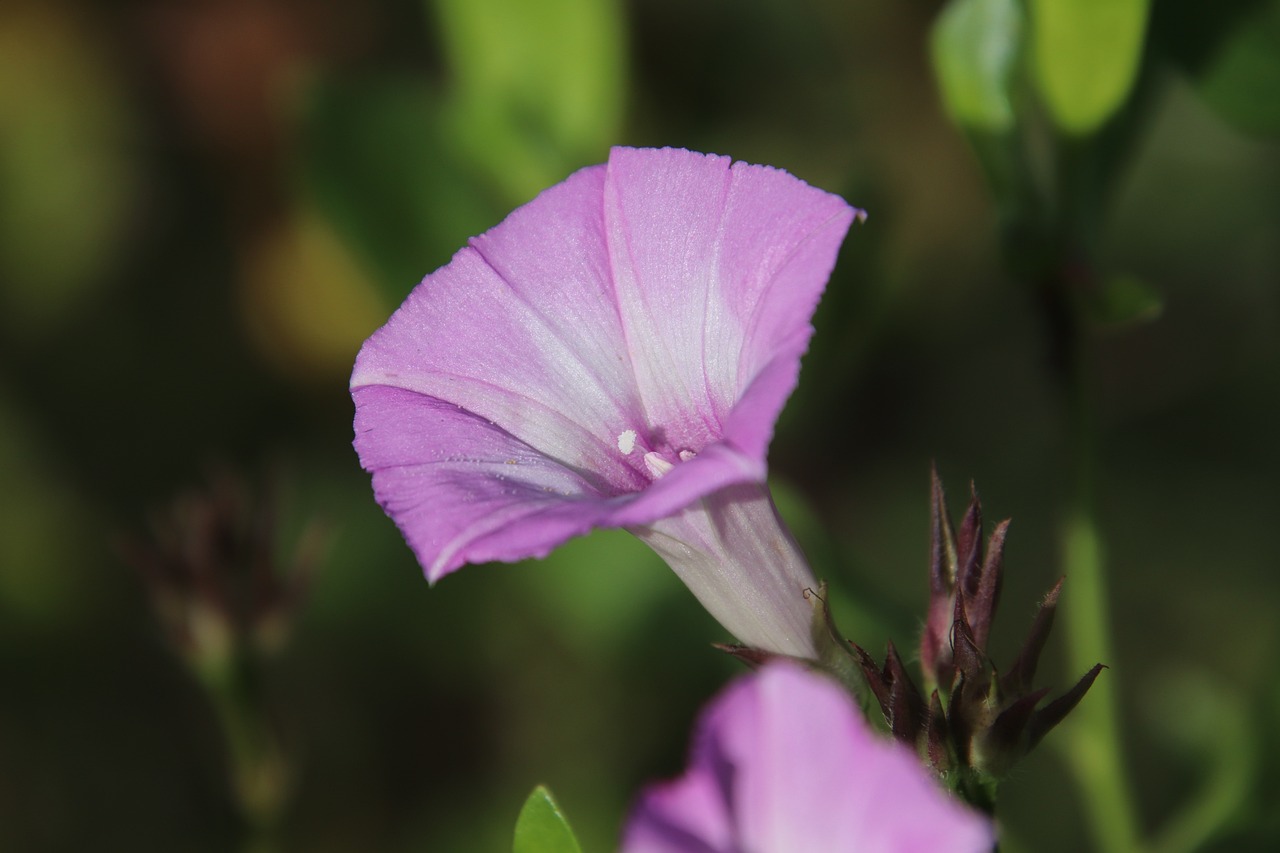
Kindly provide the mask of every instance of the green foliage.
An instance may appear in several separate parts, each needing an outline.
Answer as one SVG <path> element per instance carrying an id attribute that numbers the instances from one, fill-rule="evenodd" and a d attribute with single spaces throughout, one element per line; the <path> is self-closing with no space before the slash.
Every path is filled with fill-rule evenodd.
<path id="1" fill-rule="evenodd" d="M 390 306 L 397 304 L 424 275 L 445 262 L 467 238 L 496 223 L 503 206 L 488 199 L 479 180 L 461 169 L 443 128 L 439 100 L 422 81 L 389 78 L 324 81 L 313 87 L 305 111 L 306 133 L 301 172 L 310 193 L 374 271 Z"/>
<path id="2" fill-rule="evenodd" d="M 115 257 L 136 199 L 137 164 L 130 151 L 135 113 L 121 79 L 88 33 L 54 4 L 24 8 L 19 4 L 0 12 L 0 334 L 32 338 L 61 330 L 101 282 L 101 269 Z"/>
<path id="3" fill-rule="evenodd" d="M 620 4 L 614 0 L 542 0 L 535 4 L 520 0 L 435 0 L 454 84 L 448 120 L 462 152 L 475 167 L 492 174 L 507 203 L 522 203 L 575 167 L 603 160 L 609 145 L 616 141 L 625 103 L 625 53 Z"/>
<path id="4" fill-rule="evenodd" d="M 513 853 L 581 853 L 581 848 L 567 820 L 547 788 L 540 785 L 533 790 L 522 808 L 516 824 L 512 849 Z"/>
<path id="5" fill-rule="evenodd" d="M 1057 125 L 1069 134 L 1084 135 L 1093 132 L 1111 117 L 1127 98 L 1136 79 L 1141 60 L 1150 0 L 1029 0 L 1032 50 L 1036 80 L 1043 99 Z"/>
<path id="6" fill-rule="evenodd" d="M 390 304 L 398 303 L 424 274 L 444 263 L 467 238 L 496 224 L 503 214 L 581 166 L 602 161 L 616 139 L 625 100 L 625 52 L 620 11 L 615 0 L 556 0 L 534 4 L 507 0 L 438 0 L 435 5 L 441 24 L 449 74 L 446 88 L 424 78 L 390 76 L 323 80 L 312 88 L 304 114 L 303 182 L 376 273 Z"/>
<path id="7" fill-rule="evenodd" d="M 1280 2 L 1273 1 L 1260 6 L 1239 23 L 1206 68 L 1198 84 L 1200 94 L 1220 116 L 1237 128 L 1257 135 L 1280 136 Z"/>
<path id="8" fill-rule="evenodd" d="M 1089 307 L 1094 322 L 1102 326 L 1114 329 L 1138 324 L 1156 319 L 1163 310 L 1163 301 L 1157 291 L 1148 283 L 1129 275 L 1116 275 L 1103 282 Z"/>
<path id="9" fill-rule="evenodd" d="M 1019 53 L 1023 29 L 1023 17 L 1018 0 L 953 0 L 943 11 L 935 23 L 931 37 L 932 60 L 945 106 L 954 120 L 967 128 L 998 133 L 1010 130 L 1015 122 L 1010 95 L 1012 75 Z"/>

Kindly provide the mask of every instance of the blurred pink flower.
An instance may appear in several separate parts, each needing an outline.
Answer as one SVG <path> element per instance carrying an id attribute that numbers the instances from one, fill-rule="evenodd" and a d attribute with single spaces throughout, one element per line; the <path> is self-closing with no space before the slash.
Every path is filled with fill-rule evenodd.
<path id="1" fill-rule="evenodd" d="M 682 150 L 615 148 L 606 164 L 584 169 L 546 191 L 457 253 L 449 264 L 428 276 L 362 348 L 351 379 L 357 450 L 380 503 L 398 525 L 433 582 L 466 563 L 538 557 L 595 527 L 626 527 L 659 552 L 719 622 L 745 644 L 781 654 L 813 656 L 806 587 L 815 585 L 811 572 L 775 513 L 766 485 L 766 455 L 776 417 L 797 382 L 800 358 L 812 333 L 811 318 L 855 209 L 780 170 Z"/>
<path id="2" fill-rule="evenodd" d="M 682 778 L 650 787 L 635 806 L 623 836 L 622 853 L 965 853 L 992 850 L 996 836 L 990 821 L 945 793 L 907 747 L 873 733 L 846 692 L 832 681 L 786 662 L 774 662 L 732 684 L 705 709 L 695 733 L 689 767 Z"/>

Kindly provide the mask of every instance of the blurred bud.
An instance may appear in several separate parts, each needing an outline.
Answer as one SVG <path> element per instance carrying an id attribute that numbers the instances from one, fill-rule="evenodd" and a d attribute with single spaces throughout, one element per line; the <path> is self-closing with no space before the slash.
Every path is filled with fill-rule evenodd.
<path id="1" fill-rule="evenodd" d="M 276 827 L 291 788 L 291 771 L 271 724 L 263 688 L 265 659 L 280 649 L 303 602 L 324 544 L 321 526 L 312 521 L 292 548 L 281 548 L 278 518 L 279 502 L 274 478 L 257 490 L 230 472 L 218 471 L 206 489 L 188 491 L 151 516 L 149 537 L 124 542 L 125 553 L 143 576 L 160 623 L 206 689 L 224 734 L 230 758 L 230 786 L 252 839 L 245 849 L 263 849 Z"/>
<path id="2" fill-rule="evenodd" d="M 219 667 L 239 651 L 274 652 L 284 643 L 291 621 L 304 599 L 324 544 L 323 530 L 317 522 L 306 527 L 298 542 L 285 552 L 279 545 L 278 500 L 274 484 L 265 486 L 256 495 L 244 480 L 226 471 L 216 473 L 207 489 L 186 491 L 150 517 L 148 536 L 125 541 L 124 554 L 142 575 L 159 621 L 173 643 L 198 668 Z"/>
<path id="3" fill-rule="evenodd" d="M 1034 689 L 1035 671 L 1056 611 L 1062 579 L 1043 598 L 1029 634 L 1016 660 L 1002 675 L 985 652 L 1001 590 L 1004 544 L 1010 522 L 1002 520 L 984 546 L 981 507 L 975 491 L 958 529 L 953 527 L 946 509 L 944 491 L 935 471 L 932 478 L 931 595 L 920 651 L 925 691 L 915 687 L 896 648 L 890 642 L 884 665 L 880 667 L 866 651 L 852 643 L 853 657 L 895 737 L 915 747 L 932 767 L 973 802 L 983 801 L 982 789 L 988 789 L 1075 707 L 1104 666 L 1098 664 L 1060 697 L 1038 708 L 1049 689 Z"/>

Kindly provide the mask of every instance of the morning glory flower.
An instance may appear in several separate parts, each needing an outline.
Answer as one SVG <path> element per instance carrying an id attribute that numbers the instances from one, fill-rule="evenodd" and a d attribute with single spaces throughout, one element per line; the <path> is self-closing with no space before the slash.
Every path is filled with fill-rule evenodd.
<path id="1" fill-rule="evenodd" d="M 350 382 L 355 405 L 355 446 L 382 507 L 395 520 L 432 582 L 468 563 L 541 557 L 566 540 L 598 527 L 627 527 L 662 555 L 713 616 L 743 644 L 779 654 L 814 657 L 806 589 L 817 584 L 774 509 L 766 484 L 766 455 L 776 417 L 796 383 L 812 314 L 856 210 L 781 170 L 688 151 L 615 148 L 606 164 L 579 170 L 458 251 L 449 264 L 429 275 L 361 349 Z"/>
<path id="2" fill-rule="evenodd" d="M 624 833 L 622 853 L 974 853 L 992 850 L 995 830 L 988 819 L 969 809 L 942 789 L 909 748 L 873 733 L 846 691 L 828 679 L 785 661 L 776 661 L 730 685 L 705 709 L 695 733 L 689 767 L 683 777 L 648 788 L 636 803 Z"/>

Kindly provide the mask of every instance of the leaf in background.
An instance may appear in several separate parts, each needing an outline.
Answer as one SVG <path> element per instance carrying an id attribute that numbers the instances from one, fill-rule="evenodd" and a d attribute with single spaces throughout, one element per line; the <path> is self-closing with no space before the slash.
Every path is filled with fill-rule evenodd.
<path id="1" fill-rule="evenodd" d="M 531 611 L 538 613 L 576 654 L 588 658 L 617 653 L 645 631 L 658 608 L 673 597 L 683 602 L 684 588 L 657 555 L 633 535 L 621 530 L 598 530 L 569 542 L 555 550 L 532 571 L 518 573 L 512 581 L 522 589 Z"/>
<path id="2" fill-rule="evenodd" d="M 1096 294 L 1090 307 L 1093 320 L 1100 325 L 1112 329 L 1140 324 L 1158 318 L 1163 310 L 1163 301 L 1159 293 L 1150 284 L 1131 276 L 1119 275 L 1106 280 Z"/>
<path id="3" fill-rule="evenodd" d="M 101 523 L 67 478 L 65 460 L 36 417 L 23 409 L 10 388 L 0 385 L 0 613 L 4 613 L 4 629 L 65 630 L 112 599 L 106 589 L 121 579 L 88 570 L 97 551 L 101 551 Z"/>
<path id="4" fill-rule="evenodd" d="M 256 346 L 274 365 L 296 376 L 313 378 L 325 382 L 348 375 L 361 343 L 383 322 L 392 306 L 376 292 L 368 276 L 326 218 L 309 205 L 300 204 L 279 219 L 258 229 L 241 254 L 241 273 L 237 281 L 242 320 Z"/>
<path id="5" fill-rule="evenodd" d="M 136 121 L 121 75 L 86 24 L 77 20 L 62 4 L 7 4 L 0 13 L 0 329 L 16 338 L 27 339 L 54 332 L 89 301 L 88 292 L 104 282 L 104 272 L 117 259 L 133 219 L 139 170 L 132 138 Z"/>
<path id="6" fill-rule="evenodd" d="M 623 16 L 617 0 L 435 0 L 454 86 L 449 105 L 451 136 L 458 154 L 493 181 L 508 206 L 524 203 L 544 188 L 564 178 L 574 168 L 603 160 L 619 131 L 624 109 L 626 60 Z"/>
<path id="7" fill-rule="evenodd" d="M 1256 8 L 1239 23 L 1213 60 L 1208 63 L 1196 87 L 1202 97 L 1223 119 L 1240 130 L 1260 135 L 1280 136 L 1280 2 L 1273 0 Z"/>
<path id="8" fill-rule="evenodd" d="M 529 796 L 522 808 L 514 831 L 513 853 L 581 853 L 581 848 L 566 819 L 547 788 L 539 784 Z"/>
<path id="9" fill-rule="evenodd" d="M 1042 97 L 1057 125 L 1070 134 L 1083 136 L 1095 131 L 1123 104 L 1134 84 L 1142 55 L 1150 0 L 1030 0 L 1032 50 L 1035 75 Z"/>
<path id="10" fill-rule="evenodd" d="M 952 0 L 937 19 L 931 34 L 931 54 L 943 101 L 953 120 L 967 128 L 997 133 L 1009 130 L 1013 126 L 1014 116 L 1009 94 L 1012 70 L 1017 59 L 1022 31 L 1022 15 L 1018 0 Z"/>
<path id="11" fill-rule="evenodd" d="M 302 178 L 310 195 L 373 271 L 389 305 L 398 304 L 425 274 L 445 263 L 468 238 L 494 225 L 505 210 L 488 196 L 481 181 L 461 166 L 446 143 L 439 101 L 422 80 L 366 79 L 322 81 L 314 85 L 304 106 Z"/>

